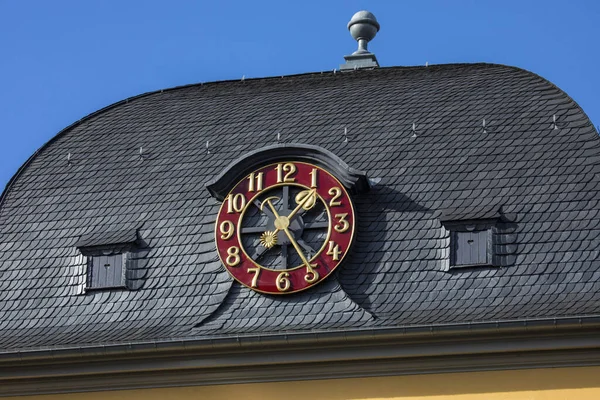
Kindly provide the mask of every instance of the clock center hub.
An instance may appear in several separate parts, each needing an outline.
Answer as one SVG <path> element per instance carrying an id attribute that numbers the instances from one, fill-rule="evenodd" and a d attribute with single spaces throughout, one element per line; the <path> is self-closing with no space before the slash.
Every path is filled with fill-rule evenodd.
<path id="1" fill-rule="evenodd" d="M 274 224 L 277 229 L 284 230 L 288 228 L 290 224 L 289 218 L 286 216 L 279 216 L 279 217 L 275 219 Z"/>

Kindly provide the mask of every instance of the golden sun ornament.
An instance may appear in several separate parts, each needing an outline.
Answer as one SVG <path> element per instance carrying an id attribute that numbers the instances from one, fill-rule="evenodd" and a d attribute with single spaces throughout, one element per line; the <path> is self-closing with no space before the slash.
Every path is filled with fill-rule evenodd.
<path id="1" fill-rule="evenodd" d="M 269 249 L 273 247 L 277 244 L 277 232 L 267 231 L 260 236 L 260 244 Z"/>

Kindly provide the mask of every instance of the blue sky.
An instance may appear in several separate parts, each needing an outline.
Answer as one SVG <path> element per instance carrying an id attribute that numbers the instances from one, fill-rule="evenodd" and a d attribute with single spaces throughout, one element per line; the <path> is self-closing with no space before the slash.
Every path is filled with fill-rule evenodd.
<path id="1" fill-rule="evenodd" d="M 33 152 L 65 127 L 96 110 L 119 100 L 145 92 L 185 84 L 246 77 L 259 77 L 331 70 L 343 63 L 343 56 L 355 50 L 356 45 L 346 29 L 346 24 L 354 12 L 365 8 L 376 14 L 382 29 L 370 46 L 382 66 L 415 65 L 472 62 L 490 62 L 517 66 L 537 73 L 567 92 L 584 110 L 596 125 L 600 124 L 600 32 L 597 26 L 600 19 L 600 1 L 505 0 L 387 1 L 289 1 L 79 0 L 0 0 L 0 190 Z"/>

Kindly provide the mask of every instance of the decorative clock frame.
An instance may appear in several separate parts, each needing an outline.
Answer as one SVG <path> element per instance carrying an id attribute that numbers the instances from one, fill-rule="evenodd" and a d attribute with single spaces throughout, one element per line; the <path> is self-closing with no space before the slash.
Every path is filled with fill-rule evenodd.
<path id="1" fill-rule="evenodd" d="M 208 184 L 207 188 L 215 198 L 223 201 L 215 225 L 215 239 L 217 251 L 224 267 L 238 282 L 256 291 L 269 294 L 282 294 L 293 293 L 307 289 L 327 278 L 342 262 L 351 247 L 355 235 L 356 218 L 353 204 L 349 193 L 359 193 L 370 189 L 366 174 L 348 167 L 341 159 L 326 150 L 316 146 L 304 145 L 275 145 L 250 153 L 234 162 L 214 181 Z"/>

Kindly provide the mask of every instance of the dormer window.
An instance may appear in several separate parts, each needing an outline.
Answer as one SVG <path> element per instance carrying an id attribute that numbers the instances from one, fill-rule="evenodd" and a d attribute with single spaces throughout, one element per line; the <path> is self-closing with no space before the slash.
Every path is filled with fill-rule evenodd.
<path id="1" fill-rule="evenodd" d="M 443 271 L 469 267 L 504 267 L 514 265 L 516 260 L 518 246 L 516 214 L 505 212 L 503 208 L 478 208 L 474 207 L 467 210 L 459 209 L 444 210 L 440 216 L 442 227 L 442 237 L 446 244 L 443 251 L 441 267 Z"/>
<path id="2" fill-rule="evenodd" d="M 491 265 L 492 261 L 492 233 L 491 226 L 479 224 L 464 224 L 462 225 L 454 225 L 450 231 L 450 267 L 465 267 L 474 266 Z"/>
<path id="3" fill-rule="evenodd" d="M 124 289 L 132 287 L 130 280 L 139 278 L 138 265 L 130 265 L 136 263 L 136 252 L 140 247 L 140 242 L 136 229 L 117 232 L 105 232 L 89 234 L 81 238 L 77 245 L 81 253 L 87 257 L 86 290 L 109 289 Z"/>
<path id="4" fill-rule="evenodd" d="M 116 253 L 116 254 L 88 256 L 87 289 L 121 288 L 125 288 L 125 275 L 127 259 L 127 253 Z"/>

